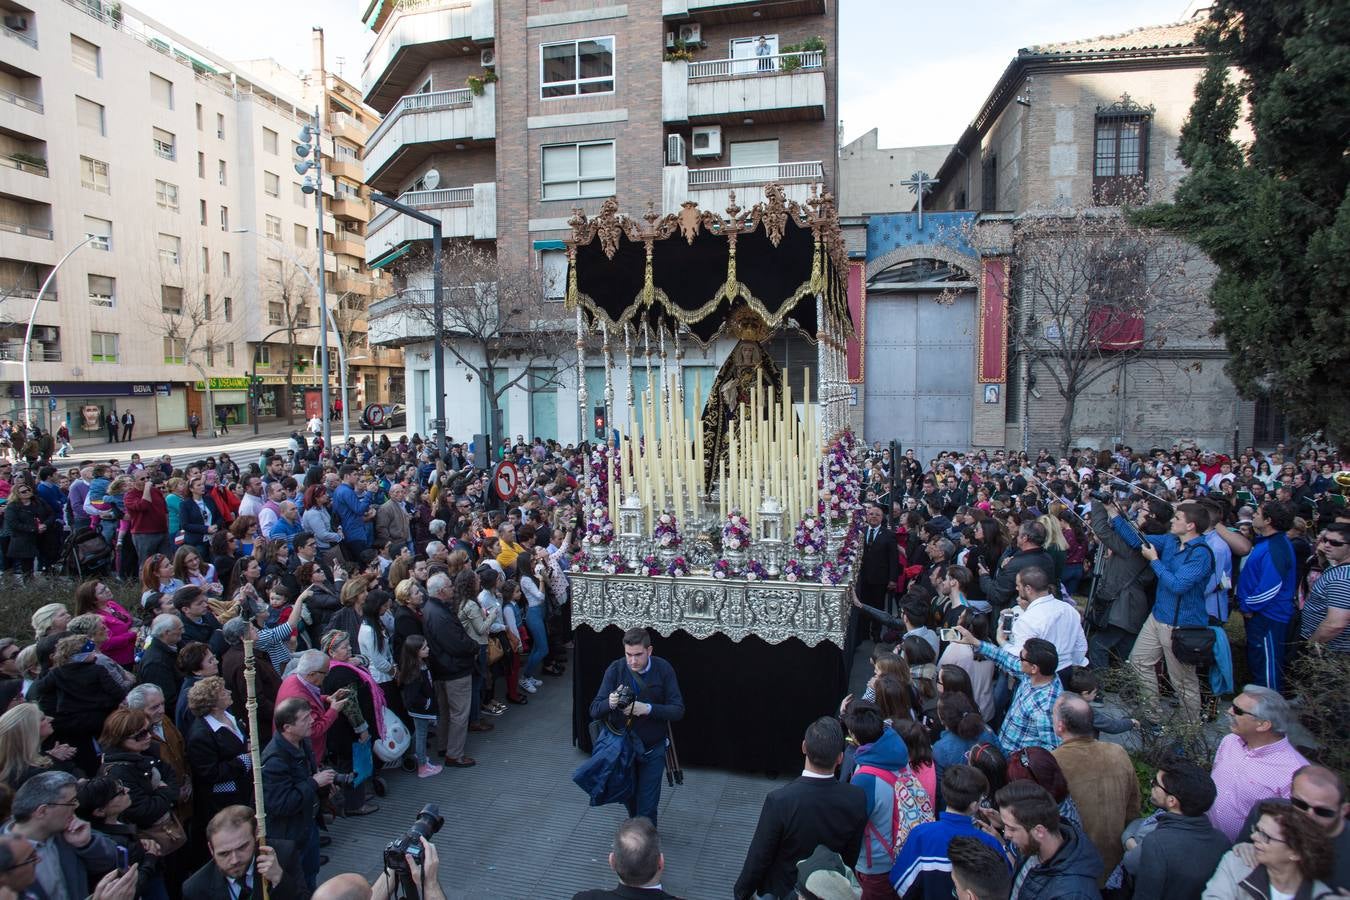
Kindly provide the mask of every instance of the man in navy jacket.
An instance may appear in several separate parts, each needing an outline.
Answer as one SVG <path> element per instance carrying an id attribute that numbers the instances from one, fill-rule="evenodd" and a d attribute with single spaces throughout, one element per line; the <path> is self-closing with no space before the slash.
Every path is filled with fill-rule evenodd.
<path id="1" fill-rule="evenodd" d="M 635 792 L 626 804 L 630 817 L 644 816 L 656 824 L 665 763 L 668 723 L 682 719 L 686 710 L 673 668 L 668 661 L 652 655 L 651 637 L 644 628 L 630 628 L 623 635 L 625 657 L 609 664 L 590 709 L 591 719 L 603 719 L 608 727 L 619 734 L 627 727 L 642 741 L 643 752 L 636 758 Z M 620 709 L 617 689 L 621 684 L 629 686 L 635 699 L 629 706 Z"/>

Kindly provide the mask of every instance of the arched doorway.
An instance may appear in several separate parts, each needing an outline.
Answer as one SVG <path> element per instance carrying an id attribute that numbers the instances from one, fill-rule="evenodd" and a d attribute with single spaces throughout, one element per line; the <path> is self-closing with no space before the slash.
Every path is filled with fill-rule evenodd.
<path id="1" fill-rule="evenodd" d="M 903 247 L 868 264 L 866 319 L 864 438 L 869 442 L 897 440 L 926 462 L 942 450 L 968 448 L 971 444 L 976 342 L 976 274 L 979 261 L 942 247 Z"/>

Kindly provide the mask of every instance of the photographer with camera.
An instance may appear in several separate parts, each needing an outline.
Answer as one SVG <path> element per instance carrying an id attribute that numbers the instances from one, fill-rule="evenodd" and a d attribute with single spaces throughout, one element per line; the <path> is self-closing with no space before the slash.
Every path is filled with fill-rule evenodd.
<path id="1" fill-rule="evenodd" d="M 1119 512 L 1109 491 L 1094 492 L 1090 507 L 1089 526 L 1102 548 L 1097 566 L 1097 577 L 1091 592 L 1085 620 L 1090 629 L 1088 656 L 1092 669 L 1108 669 L 1114 661 L 1123 662 L 1127 660 L 1135 640 L 1150 612 L 1155 578 L 1149 563 L 1138 550 L 1124 541 L 1111 526 L 1111 519 Z M 1167 533 L 1171 510 L 1163 501 L 1151 500 L 1141 506 L 1136 518 L 1136 524 L 1143 534 L 1161 535 Z"/>
<path id="2" fill-rule="evenodd" d="M 373 885 L 367 884 L 363 877 L 354 873 L 341 874 L 327 880 L 312 894 L 312 900 L 383 900 L 408 895 L 396 874 L 387 868 L 379 877 Z M 413 885 L 423 900 L 446 900 L 445 895 L 438 882 L 439 858 L 434 844 L 418 835 L 418 851 L 405 854 L 404 863 L 411 873 Z"/>
<path id="3" fill-rule="evenodd" d="M 650 636 L 645 628 L 630 628 L 623 634 L 624 658 L 616 660 L 609 665 L 590 707 L 590 718 L 600 720 L 617 735 L 631 728 L 642 744 L 642 752 L 635 758 L 634 791 L 625 803 L 630 817 L 646 817 L 656 826 L 670 722 L 683 719 L 685 708 L 674 670 L 669 662 L 653 655 Z"/>
<path id="4" fill-rule="evenodd" d="M 324 861 L 319 852 L 320 839 L 317 821 L 320 800 L 319 790 L 333 783 L 335 772 L 331 769 L 319 769 L 309 740 L 314 724 L 314 715 L 306 699 L 294 697 L 280 704 L 275 711 L 273 737 L 263 752 L 262 777 L 270 836 L 291 840 L 296 846 L 307 889 L 311 891 L 317 886 L 317 874 Z"/>

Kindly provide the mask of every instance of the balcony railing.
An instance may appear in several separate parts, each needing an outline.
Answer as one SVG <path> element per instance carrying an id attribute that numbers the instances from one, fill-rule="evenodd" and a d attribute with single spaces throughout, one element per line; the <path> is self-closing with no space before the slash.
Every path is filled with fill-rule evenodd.
<path id="1" fill-rule="evenodd" d="M 53 239 L 53 229 L 24 223 L 5 220 L 0 220 L 0 231 L 51 240 Z"/>
<path id="2" fill-rule="evenodd" d="M 62 354 L 59 347 L 48 347 L 42 344 L 35 342 L 30 345 L 28 357 L 29 361 L 36 362 L 62 362 Z M 21 340 L 0 345 L 0 359 L 9 360 L 23 360 L 24 346 Z"/>
<path id="3" fill-rule="evenodd" d="M 164 143 L 156 140 L 154 143 L 154 153 L 161 158 L 172 161 L 176 160 L 176 150 L 174 145 Z"/>
<path id="4" fill-rule="evenodd" d="M 10 290 L 9 296 L 16 299 L 36 300 L 39 288 L 37 287 L 19 287 Z M 55 289 L 49 289 L 43 296 L 44 300 L 50 301 L 54 301 L 58 300 L 58 295 Z"/>
<path id="5" fill-rule="evenodd" d="M 817 50 L 768 55 L 768 56 L 690 62 L 688 66 L 688 79 L 777 74 L 788 74 L 794 71 L 818 69 L 823 66 L 824 51 Z"/>
<path id="6" fill-rule="evenodd" d="M 444 189 L 405 192 L 397 198 L 400 202 L 415 208 L 436 208 L 454 206 L 472 205 L 474 197 L 474 188 L 470 186 Z M 368 236 L 398 215 L 397 211 L 385 207 L 370 221 L 367 231 Z"/>
<path id="7" fill-rule="evenodd" d="M 5 26 L 0 26 L 0 28 L 6 36 L 26 44 L 35 49 L 38 49 L 38 42 L 36 38 Z"/>
<path id="8" fill-rule="evenodd" d="M 718 167 L 689 169 L 688 174 L 688 185 L 692 189 L 703 187 L 716 187 L 741 184 L 764 184 L 781 181 L 807 179 L 823 180 L 823 166 L 821 161 L 809 161 L 759 165 Z"/>
<path id="9" fill-rule="evenodd" d="M 8 156 L 0 156 L 0 166 L 12 168 L 22 172 L 33 174 L 44 177 L 49 177 L 49 171 L 46 165 L 38 165 L 33 163 L 21 161 Z"/>
<path id="10" fill-rule="evenodd" d="M 28 110 L 41 114 L 45 111 L 42 103 L 38 101 L 15 93 L 4 89 L 0 89 L 0 99 Z"/>
<path id="11" fill-rule="evenodd" d="M 104 308 L 115 308 L 115 297 L 112 295 L 89 293 L 89 301 L 92 306 Z"/>
<path id="12" fill-rule="evenodd" d="M 451 90 L 407 95 L 400 99 L 366 140 L 366 147 L 372 147 L 386 133 L 401 116 L 408 114 L 427 112 L 472 104 L 472 91 L 466 88 Z"/>

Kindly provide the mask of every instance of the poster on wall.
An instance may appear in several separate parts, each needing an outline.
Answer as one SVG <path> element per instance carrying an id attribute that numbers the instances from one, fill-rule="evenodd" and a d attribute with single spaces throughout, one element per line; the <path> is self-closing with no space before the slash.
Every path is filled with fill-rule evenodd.
<path id="1" fill-rule="evenodd" d="M 86 431 L 101 431 L 103 426 L 103 418 L 100 405 L 87 404 L 81 407 L 82 428 Z"/>
<path id="2" fill-rule="evenodd" d="M 306 419 L 320 418 L 321 419 L 325 416 L 322 408 L 322 392 L 315 390 L 306 390 L 304 394 L 305 409 L 304 412 Z"/>

